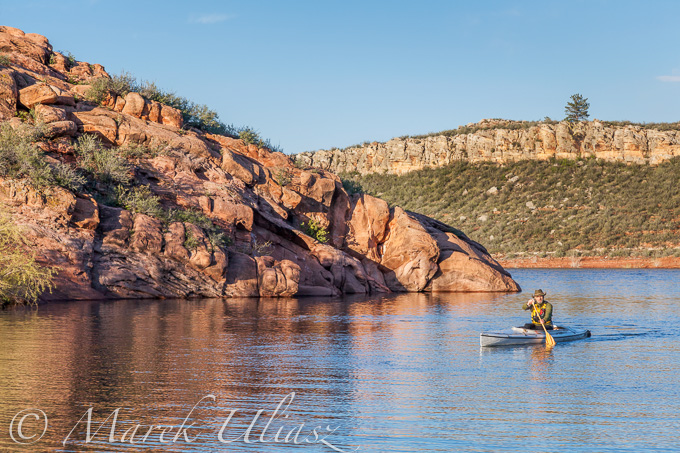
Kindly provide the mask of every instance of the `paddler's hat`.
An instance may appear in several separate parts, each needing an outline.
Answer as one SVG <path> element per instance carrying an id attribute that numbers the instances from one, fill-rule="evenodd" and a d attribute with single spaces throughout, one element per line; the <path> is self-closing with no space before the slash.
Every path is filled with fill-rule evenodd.
<path id="1" fill-rule="evenodd" d="M 547 295 L 540 289 L 539 289 L 534 292 L 533 297 L 543 296 Z"/>

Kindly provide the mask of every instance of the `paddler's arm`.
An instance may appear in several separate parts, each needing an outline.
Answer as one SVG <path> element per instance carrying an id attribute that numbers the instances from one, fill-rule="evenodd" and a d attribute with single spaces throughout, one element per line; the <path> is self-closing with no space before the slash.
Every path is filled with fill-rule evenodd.
<path id="1" fill-rule="evenodd" d="M 529 302 L 523 304 L 522 306 L 523 310 L 528 310 L 532 308 L 532 307 L 533 306 L 528 303 L 533 301 L 529 301 Z"/>

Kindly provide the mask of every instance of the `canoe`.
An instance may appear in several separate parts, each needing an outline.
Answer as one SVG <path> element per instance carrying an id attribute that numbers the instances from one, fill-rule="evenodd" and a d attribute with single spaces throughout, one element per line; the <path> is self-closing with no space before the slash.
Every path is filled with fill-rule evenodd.
<path id="1" fill-rule="evenodd" d="M 505 331 L 480 333 L 480 345 L 484 347 L 539 344 L 545 343 L 545 334 L 543 330 L 537 330 L 525 329 L 521 327 L 513 327 Z M 549 331 L 550 335 L 554 338 L 555 342 L 564 342 L 577 340 L 587 338 L 591 336 L 591 332 L 587 330 L 555 326 L 553 330 Z"/>

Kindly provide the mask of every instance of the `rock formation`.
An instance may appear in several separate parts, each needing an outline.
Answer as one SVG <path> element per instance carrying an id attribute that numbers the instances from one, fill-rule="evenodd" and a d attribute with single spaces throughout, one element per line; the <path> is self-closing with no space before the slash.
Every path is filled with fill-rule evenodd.
<path id="1" fill-rule="evenodd" d="M 461 133 L 420 137 L 395 138 L 383 143 L 374 142 L 363 146 L 301 153 L 295 156 L 302 164 L 338 173 L 357 171 L 361 174 L 380 173 L 400 174 L 428 167 L 444 166 L 457 161 L 481 162 L 485 161 L 501 163 L 529 159 L 571 159 L 591 157 L 614 161 L 655 164 L 680 155 L 680 130 L 661 131 L 633 125 L 621 126 L 611 126 L 597 120 L 571 124 L 566 122 L 532 123 L 501 120 L 483 120 L 479 123 L 460 127 Z M 466 129 L 474 132 L 463 133 Z"/>
<path id="2" fill-rule="evenodd" d="M 134 168 L 135 184 L 147 186 L 167 210 L 186 210 L 207 216 L 227 239 L 222 245 L 215 245 L 209 230 L 188 221 L 169 221 L 101 203 L 89 193 L 79 193 L 59 187 L 36 189 L 25 179 L 0 178 L 0 209 L 9 212 L 15 222 L 25 227 L 41 262 L 58 269 L 55 291 L 45 299 L 148 297 L 335 296 L 348 293 L 364 294 L 395 291 L 519 291 L 519 287 L 483 247 L 447 225 L 404 210 L 367 195 L 347 195 L 338 177 L 325 170 L 298 168 L 288 156 L 232 138 L 183 127 L 180 111 L 133 93 L 120 97 L 110 93 L 99 106 L 83 100 L 89 85 L 98 77 L 109 77 L 102 66 L 69 61 L 54 51 L 45 37 L 0 26 L 0 119 L 17 128 L 22 124 L 16 113 L 31 108 L 37 120 L 46 124 L 45 138 L 38 144 L 51 164 L 79 162 L 72 143 L 81 134 L 94 134 L 111 149 L 126 145 L 161 147 L 168 152 L 136 160 Z M 312 220 L 328 234 L 324 244 L 302 228 Z"/>

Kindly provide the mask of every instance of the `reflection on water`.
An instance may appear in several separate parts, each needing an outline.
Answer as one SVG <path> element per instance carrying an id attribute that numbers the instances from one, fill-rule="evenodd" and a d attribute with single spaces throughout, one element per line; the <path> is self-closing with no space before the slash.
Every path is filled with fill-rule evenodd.
<path id="1" fill-rule="evenodd" d="M 304 422 L 304 436 L 316 426 L 338 428 L 328 439 L 342 448 L 364 451 L 492 451 L 502 449 L 533 451 L 595 450 L 640 451 L 650 447 L 671 448 L 678 443 L 678 351 L 676 331 L 680 321 L 678 271 L 521 270 L 513 273 L 524 289 L 543 288 L 555 306 L 555 323 L 591 329 L 594 338 L 555 347 L 479 348 L 479 332 L 523 324 L 527 315 L 520 307 L 527 294 L 413 294 L 327 300 L 307 299 L 75 302 L 42 306 L 38 311 L 12 310 L 0 314 L 0 448 L 15 448 L 7 430 L 14 414 L 29 407 L 40 408 L 49 416 L 49 430 L 33 449 L 132 451 L 163 448 L 167 451 L 212 451 L 221 447 L 231 450 L 276 451 L 293 445 L 271 441 L 279 428 L 284 435 Z M 119 435 L 132 426 L 180 426 L 188 415 L 195 441 L 161 444 L 158 430 L 137 446 L 108 441 L 108 431 L 85 445 L 85 424 L 78 425 L 66 447 L 61 443 L 90 406 L 94 421 L 102 421 L 119 407 Z M 292 392 L 296 393 L 285 417 L 273 421 L 264 437 L 269 443 L 237 441 L 221 446 L 217 434 L 226 420 L 225 438 L 233 440 L 244 433 L 260 409 L 264 411 L 251 432 L 259 437 L 280 400 Z M 313 451 L 333 451 L 319 443 L 297 447 Z"/>

